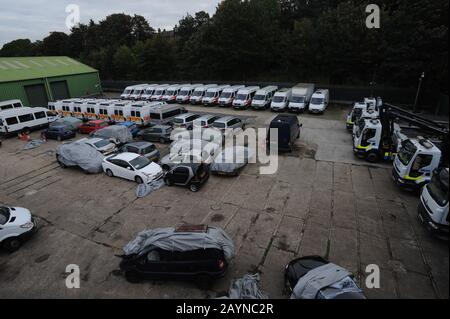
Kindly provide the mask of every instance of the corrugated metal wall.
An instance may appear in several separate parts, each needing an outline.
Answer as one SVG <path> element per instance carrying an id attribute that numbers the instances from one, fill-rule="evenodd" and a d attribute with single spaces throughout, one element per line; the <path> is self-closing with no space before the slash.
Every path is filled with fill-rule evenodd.
<path id="1" fill-rule="evenodd" d="M 89 73 L 87 74 L 83 74 L 48 78 L 47 80 L 49 83 L 63 80 L 67 81 L 70 97 L 81 97 L 99 94 L 101 93 L 101 86 L 98 73 Z M 35 79 L 37 80 L 32 80 L 12 82 L 0 83 L 0 101 L 12 99 L 20 99 L 25 106 L 29 106 L 30 104 L 23 86 L 37 84 L 43 84 L 46 86 L 49 100 L 52 100 L 51 94 L 47 85 L 45 79 Z"/>

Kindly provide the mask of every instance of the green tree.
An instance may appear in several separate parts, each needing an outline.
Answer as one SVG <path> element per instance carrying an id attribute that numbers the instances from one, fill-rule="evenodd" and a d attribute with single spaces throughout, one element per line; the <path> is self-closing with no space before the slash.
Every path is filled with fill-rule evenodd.
<path id="1" fill-rule="evenodd" d="M 35 50 L 35 48 L 32 42 L 28 39 L 19 39 L 12 41 L 3 45 L 3 46 L 0 50 L 0 56 L 5 57 L 12 57 L 29 56 L 33 56 L 35 53 L 34 48 Z"/>
<path id="2" fill-rule="evenodd" d="M 132 80 L 136 72 L 137 61 L 135 56 L 130 48 L 124 45 L 119 47 L 113 57 L 114 78 L 124 80 Z"/>

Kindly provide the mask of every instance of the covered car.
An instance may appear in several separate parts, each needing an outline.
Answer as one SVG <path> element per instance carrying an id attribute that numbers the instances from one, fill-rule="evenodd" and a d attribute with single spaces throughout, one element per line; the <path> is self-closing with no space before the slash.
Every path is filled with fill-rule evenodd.
<path id="1" fill-rule="evenodd" d="M 49 124 L 50 127 L 59 126 L 66 126 L 71 128 L 71 130 L 76 131 L 78 131 L 81 126 L 82 126 L 83 122 L 82 120 L 74 117 L 64 117 L 56 120 Z"/>
<path id="2" fill-rule="evenodd" d="M 239 175 L 241 171 L 252 159 L 256 153 L 247 147 L 239 146 L 232 147 L 226 148 L 218 154 L 212 164 L 210 169 L 212 173 L 220 175 L 224 175 L 235 176 Z"/>
<path id="3" fill-rule="evenodd" d="M 116 144 L 120 144 L 120 145 L 128 143 L 133 141 L 133 137 L 130 131 L 127 127 L 119 125 L 112 125 L 91 133 L 91 136 L 94 137 L 106 139 L 113 141 Z"/>
<path id="4" fill-rule="evenodd" d="M 291 262 L 286 266 L 285 275 L 285 279 L 288 289 L 292 292 L 291 299 L 366 299 L 365 295 L 355 282 L 351 273 L 346 269 L 329 262 L 321 257 L 315 256 L 297 258 Z"/>
<path id="5" fill-rule="evenodd" d="M 56 150 L 56 158 L 58 162 L 62 168 L 71 167 L 79 167 L 85 171 L 85 172 L 94 174 L 96 173 L 100 173 L 103 171 L 102 164 L 104 157 L 103 155 L 91 146 L 83 142 L 77 142 L 73 143 L 70 143 L 59 145 Z"/>

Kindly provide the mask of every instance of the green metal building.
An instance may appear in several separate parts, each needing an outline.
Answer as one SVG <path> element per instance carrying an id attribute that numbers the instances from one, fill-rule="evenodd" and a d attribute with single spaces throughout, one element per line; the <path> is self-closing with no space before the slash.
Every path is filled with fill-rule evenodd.
<path id="1" fill-rule="evenodd" d="M 101 84 L 98 71 L 71 58 L 63 56 L 53 56 L 51 57 L 0 57 L 0 101 L 14 99 L 20 99 L 25 106 L 46 106 L 49 101 L 78 97 L 94 96 L 102 93 Z"/>

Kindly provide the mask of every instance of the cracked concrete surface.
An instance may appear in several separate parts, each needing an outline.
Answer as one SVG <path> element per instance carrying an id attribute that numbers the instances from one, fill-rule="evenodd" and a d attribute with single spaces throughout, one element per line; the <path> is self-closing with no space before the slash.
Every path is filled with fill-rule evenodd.
<path id="1" fill-rule="evenodd" d="M 353 158 L 350 137 L 343 126 L 346 110 L 335 107 L 324 117 L 301 115 L 300 119 L 304 126 L 295 153 L 281 156 L 277 175 L 259 175 L 258 164 L 249 165 L 238 178 L 213 177 L 199 193 L 176 187 L 165 187 L 142 199 L 136 199 L 134 183 L 101 175 L 86 175 L 75 169 L 62 170 L 55 162 L 54 152 L 57 142 L 51 141 L 36 150 L 22 151 L 23 143 L 15 139 L 7 139 L 0 150 L 0 203 L 30 208 L 38 219 L 40 231 L 15 254 L 0 253 L 0 298 L 202 298 L 215 297 L 226 292 L 232 279 L 243 276 L 247 272 L 261 271 L 262 287 L 274 298 L 285 298 L 283 280 L 284 265 L 298 256 L 321 255 L 351 270 L 364 288 L 366 265 L 377 264 L 381 269 L 381 289 L 365 290 L 369 298 L 448 298 L 449 269 L 448 243 L 432 238 L 419 222 L 416 211 L 418 196 L 400 190 L 391 182 L 389 164 L 371 165 Z M 120 260 L 113 255 L 121 253 L 121 247 L 143 229 L 176 225 L 182 223 L 206 223 L 224 228 L 235 242 L 238 251 L 227 277 L 217 282 L 212 291 L 201 291 L 191 284 L 174 282 L 148 282 L 133 286 L 114 274 Z M 236 114 L 251 118 L 251 126 L 264 127 L 274 115 L 269 112 L 236 112 L 229 109 L 190 107 L 193 111 Z M 65 285 L 67 264 L 78 264 L 81 269 L 81 289 L 68 290 Z M 166 152 L 165 146 L 157 145 Z"/>

